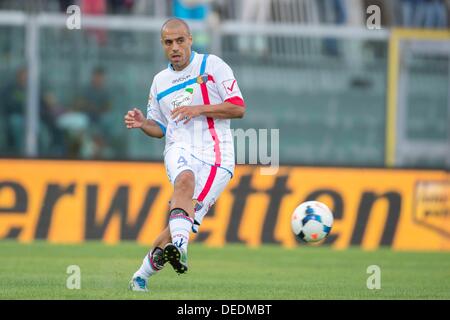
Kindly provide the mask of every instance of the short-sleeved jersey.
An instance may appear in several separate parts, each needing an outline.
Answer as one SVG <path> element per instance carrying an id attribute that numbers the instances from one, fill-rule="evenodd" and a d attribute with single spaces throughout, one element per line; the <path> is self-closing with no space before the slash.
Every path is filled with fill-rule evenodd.
<path id="1" fill-rule="evenodd" d="M 154 77 L 150 92 L 149 100 L 147 108 L 147 119 L 152 119 L 158 123 L 165 135 L 166 143 L 164 154 L 174 146 L 185 148 L 195 157 L 208 164 L 218 167 L 223 167 L 232 173 L 234 169 L 234 143 L 230 128 L 230 119 L 214 119 L 203 115 L 192 119 L 186 124 L 181 121 L 177 122 L 170 117 L 178 96 L 188 88 L 193 92 L 191 105 L 199 105 L 218 104 L 228 101 L 234 104 L 244 107 L 244 100 L 232 70 L 223 60 L 214 55 L 199 54 L 192 51 L 190 64 L 181 71 L 174 71 L 170 65 Z"/>

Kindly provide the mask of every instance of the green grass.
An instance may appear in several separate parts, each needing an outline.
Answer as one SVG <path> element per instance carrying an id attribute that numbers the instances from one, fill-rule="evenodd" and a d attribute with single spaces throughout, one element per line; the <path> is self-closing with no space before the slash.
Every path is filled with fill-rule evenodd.
<path id="1" fill-rule="evenodd" d="M 124 243 L 112 246 L 99 243 L 88 243 L 80 245 L 55 245 L 39 242 L 31 244 L 20 244 L 8 241 L 0 241 L 0 299 L 208 299 L 397 299 L 450 299 L 450 257 L 449 253 L 429 252 L 396 252 L 385 249 L 369 252 L 353 248 L 341 252 L 324 247 L 303 247 L 295 249 L 284 249 L 278 246 L 264 246 L 258 249 L 251 249 L 241 245 L 229 245 L 223 248 L 210 248 L 200 244 L 191 244 L 189 248 L 189 274 L 177 276 L 169 265 L 150 280 L 150 293 L 134 293 L 127 290 L 128 281 L 141 262 L 147 248 L 133 243 Z M 69 265 L 78 265 L 81 269 L 81 290 L 66 289 L 66 270 Z M 366 281 L 369 276 L 366 272 L 368 265 L 378 265 L 381 269 L 381 290 L 367 290 Z"/>

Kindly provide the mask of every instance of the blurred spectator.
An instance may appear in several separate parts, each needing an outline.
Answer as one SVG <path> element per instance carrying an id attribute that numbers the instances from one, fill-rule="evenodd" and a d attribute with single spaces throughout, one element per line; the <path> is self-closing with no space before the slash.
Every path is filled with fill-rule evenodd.
<path id="1" fill-rule="evenodd" d="M 211 0 L 173 0 L 173 15 L 179 18 L 190 20 L 202 20 L 206 19 L 209 12 L 209 7 Z"/>
<path id="2" fill-rule="evenodd" d="M 241 2 L 242 6 L 242 15 L 240 20 L 244 23 L 251 23 L 262 24 L 267 23 L 270 15 L 270 7 L 271 3 L 270 0 L 250 0 Z M 239 48 L 241 53 L 245 53 L 262 55 L 267 52 L 267 37 L 265 36 L 249 35 L 251 36 L 239 36 Z"/>
<path id="3" fill-rule="evenodd" d="M 105 71 L 102 67 L 98 67 L 93 70 L 90 85 L 85 88 L 82 95 L 78 100 L 76 104 L 76 110 L 86 113 L 91 123 L 97 123 L 105 113 L 109 111 L 111 107 L 110 97 L 105 87 Z"/>
<path id="4" fill-rule="evenodd" d="M 423 1 L 421 0 L 401 0 L 402 20 L 402 25 L 405 27 L 411 27 L 415 26 L 415 15 L 417 11 L 419 3 Z"/>
<path id="5" fill-rule="evenodd" d="M 150 15 L 151 9 L 151 3 L 147 0 L 134 0 L 134 4 L 132 10 L 133 14 L 140 15 Z"/>
<path id="6" fill-rule="evenodd" d="M 75 101 L 75 111 L 80 112 L 87 116 L 88 120 L 88 132 L 84 132 L 83 135 L 75 136 L 72 142 L 72 156 L 81 156 L 87 158 L 103 158 L 108 157 L 107 142 L 108 133 L 110 128 L 106 122 L 105 117 L 111 109 L 111 98 L 105 84 L 105 72 L 103 68 L 99 67 L 93 70 L 90 85 L 84 89 L 81 96 Z"/>
<path id="7" fill-rule="evenodd" d="M 347 11 L 347 6 L 344 0 L 332 0 L 334 6 L 335 14 L 335 24 L 340 25 L 345 24 L 347 21 L 348 16 Z"/>
<path id="8" fill-rule="evenodd" d="M 346 0 L 345 4 L 348 9 L 346 13 L 347 18 L 346 21 L 346 25 L 351 27 L 355 27 L 357 28 L 365 25 L 365 11 L 363 0 Z M 364 41 L 350 41 L 341 49 L 345 52 L 343 56 L 346 61 L 346 63 L 356 69 L 362 66 L 364 53 L 363 54 L 364 46 Z"/>
<path id="9" fill-rule="evenodd" d="M 48 141 L 42 145 L 43 137 L 40 138 L 41 145 L 39 149 L 41 155 L 59 156 L 60 157 L 64 156 L 66 151 L 65 146 L 65 133 L 58 125 L 58 120 L 64 113 L 64 108 L 58 104 L 56 97 L 49 89 L 45 89 L 40 99 L 40 118 L 42 127 L 40 129 L 41 134 L 45 128 L 48 137 Z"/>
<path id="10" fill-rule="evenodd" d="M 237 20 L 236 17 L 238 13 L 240 10 L 241 5 L 240 3 L 236 1 L 222 0 L 214 0 L 211 4 L 211 9 L 217 16 L 218 21 L 223 20 Z"/>
<path id="11" fill-rule="evenodd" d="M 107 14 L 107 4 L 106 0 L 80 0 L 81 10 L 83 14 L 88 15 L 102 16 Z M 106 30 L 102 29 L 88 29 L 89 34 L 91 34 L 97 41 L 98 45 L 104 45 L 107 40 L 107 35 Z"/>
<path id="12" fill-rule="evenodd" d="M 424 28 L 447 28 L 447 10 L 446 5 L 444 0 L 401 0 L 402 10 L 402 18 L 403 26 L 407 27 Z"/>
<path id="13" fill-rule="evenodd" d="M 352 3 L 347 3 L 346 0 L 320 0 L 316 2 L 317 9 L 320 15 L 320 21 L 324 24 L 345 24 L 348 19 L 348 9 Z"/>
<path id="14" fill-rule="evenodd" d="M 17 71 L 15 80 L 2 88 L 0 94 L 3 124 L 2 127 L 6 129 L 5 136 L 6 147 L 4 152 L 8 155 L 16 156 L 23 155 L 25 142 L 24 139 L 27 98 L 27 81 L 28 73 L 26 68 L 22 67 Z M 39 115 L 41 128 L 40 133 L 46 131 L 48 138 L 43 145 L 41 135 L 38 140 L 41 144 L 38 151 L 42 154 L 42 150 L 46 155 L 55 155 L 62 156 L 64 153 L 64 139 L 63 132 L 57 127 L 57 120 L 64 110 L 58 104 L 54 95 L 49 89 L 44 89 L 40 95 L 39 102 Z"/>
<path id="15" fill-rule="evenodd" d="M 77 158 L 81 157 L 81 151 L 83 142 L 88 135 L 89 124 L 89 120 L 86 114 L 72 110 L 65 113 L 58 118 L 58 126 L 64 133 L 65 142 L 64 144 L 65 156 L 69 158 Z"/>
<path id="16" fill-rule="evenodd" d="M 365 26 L 365 20 L 364 18 L 366 14 L 366 10 L 368 6 L 364 5 L 363 0 L 346 0 L 346 5 L 348 9 L 347 14 L 347 25 L 355 27 Z"/>
<path id="17" fill-rule="evenodd" d="M 447 11 L 446 5 L 444 0 L 428 0 L 421 4 L 424 8 L 424 13 L 425 11 L 423 22 L 423 26 L 427 28 L 447 28 Z"/>
<path id="18" fill-rule="evenodd" d="M 448 0 L 446 1 L 447 9 L 447 24 L 450 29 L 450 0 Z"/>
<path id="19" fill-rule="evenodd" d="M 67 8 L 72 5 L 78 5 L 79 3 L 79 1 L 77 0 L 58 0 L 59 4 L 59 8 L 62 13 L 66 13 L 67 12 Z"/>
<path id="20" fill-rule="evenodd" d="M 107 12 L 107 4 L 106 0 L 80 0 L 81 7 L 83 14 L 92 15 L 105 15 Z"/>
<path id="21" fill-rule="evenodd" d="M 129 14 L 132 10 L 135 3 L 135 1 L 133 0 L 109 0 L 108 3 L 109 8 L 109 12 L 113 14 Z"/>
<path id="22" fill-rule="evenodd" d="M 347 3 L 343 0 L 329 0 L 322 3 L 323 7 L 320 7 L 320 11 L 325 12 L 325 20 L 324 18 L 325 23 L 329 23 L 338 25 L 342 25 L 346 24 L 348 19 L 347 8 Z M 325 53 L 332 56 L 338 56 L 339 52 L 338 41 L 334 38 L 326 38 L 324 41 L 324 45 Z M 334 14 L 327 16 L 327 15 L 330 11 Z"/>
<path id="23" fill-rule="evenodd" d="M 211 0 L 173 0 L 173 14 L 175 17 L 187 20 L 194 20 L 207 22 L 208 16 L 210 12 L 210 6 Z M 202 30 L 198 31 L 193 31 L 192 33 L 194 39 L 192 49 L 201 53 L 205 52 L 209 50 L 210 36 L 206 30 Z"/>
<path id="24" fill-rule="evenodd" d="M 21 156 L 24 152 L 24 126 L 25 110 L 27 95 L 27 71 L 25 67 L 18 70 L 13 81 L 5 85 L 0 91 L 0 104 L 3 110 L 2 120 L 4 121 L 3 126 L 5 129 L 5 140 L 6 144 L 5 149 L 5 154 L 11 156 Z"/>

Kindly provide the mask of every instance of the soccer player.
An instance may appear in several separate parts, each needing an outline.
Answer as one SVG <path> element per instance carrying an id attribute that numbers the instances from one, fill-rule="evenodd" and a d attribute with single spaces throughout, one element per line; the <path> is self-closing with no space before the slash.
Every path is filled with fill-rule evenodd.
<path id="1" fill-rule="evenodd" d="M 188 271 L 187 252 L 190 231 L 197 232 L 204 216 L 215 202 L 232 177 L 234 170 L 234 144 L 230 128 L 230 119 L 243 117 L 245 112 L 245 104 L 232 70 L 223 60 L 214 55 L 200 54 L 191 50 L 193 41 L 189 26 L 182 19 L 172 18 L 164 23 L 161 29 L 161 43 L 169 63 L 167 68 L 156 75 L 151 86 L 146 116 L 137 108 L 128 111 L 124 118 L 127 129 L 138 128 L 151 137 L 161 138 L 165 136 L 166 142 L 164 153 L 164 159 L 167 175 L 174 188 L 170 202 L 169 223 L 165 230 L 154 241 L 153 246 L 144 258 L 141 266 L 132 277 L 129 287 L 135 291 L 148 291 L 148 277 L 158 273 L 168 262 L 179 275 Z"/>

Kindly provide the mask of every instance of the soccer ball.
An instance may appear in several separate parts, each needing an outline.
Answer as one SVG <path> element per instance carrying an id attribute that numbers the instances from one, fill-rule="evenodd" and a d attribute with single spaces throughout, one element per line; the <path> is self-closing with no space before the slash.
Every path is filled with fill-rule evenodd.
<path id="1" fill-rule="evenodd" d="M 317 242 L 327 237 L 331 230 L 333 223 L 333 215 L 330 209 L 323 203 L 316 201 L 308 201 L 299 205 L 294 211 L 291 218 L 291 227 L 297 239 L 307 242 Z"/>

